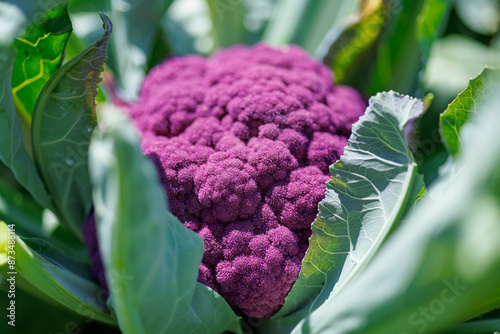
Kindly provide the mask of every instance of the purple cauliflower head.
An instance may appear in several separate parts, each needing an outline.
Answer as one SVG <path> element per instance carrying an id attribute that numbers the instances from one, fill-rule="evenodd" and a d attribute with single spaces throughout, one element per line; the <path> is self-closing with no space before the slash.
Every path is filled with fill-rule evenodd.
<path id="1" fill-rule="evenodd" d="M 311 232 L 311 224 L 317 214 L 318 203 L 323 199 L 329 177 L 328 167 L 340 157 L 354 122 L 362 115 L 367 103 L 352 87 L 334 85 L 331 69 L 310 58 L 300 47 L 288 46 L 276 50 L 262 43 L 253 47 L 237 46 L 220 51 L 207 59 L 196 55 L 170 59 L 153 69 L 145 79 L 137 102 L 130 109 L 130 115 L 142 134 L 142 151 L 155 162 L 168 197 L 170 211 L 187 227 L 200 235 L 204 239 L 205 250 L 197 279 L 221 294 L 237 313 L 257 318 L 269 317 L 279 310 L 298 276 Z"/>

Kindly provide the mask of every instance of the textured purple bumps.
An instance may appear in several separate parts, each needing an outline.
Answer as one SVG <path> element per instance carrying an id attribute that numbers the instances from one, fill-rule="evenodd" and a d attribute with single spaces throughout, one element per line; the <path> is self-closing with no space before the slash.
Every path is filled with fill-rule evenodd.
<path id="1" fill-rule="evenodd" d="M 298 275 L 311 233 L 310 227 L 317 213 L 317 205 L 324 196 L 329 175 L 327 168 L 341 156 L 354 122 L 363 114 L 367 104 L 353 88 L 334 85 L 330 69 L 314 60 L 296 46 L 274 49 L 262 43 L 253 47 L 237 46 L 220 51 L 207 59 L 196 55 L 170 59 L 153 69 L 144 81 L 138 101 L 130 110 L 130 115 L 141 132 L 143 152 L 155 161 L 168 197 L 171 212 L 185 225 L 203 238 L 205 249 L 198 280 L 221 294 L 237 313 L 257 318 L 269 317 L 279 310 Z"/>

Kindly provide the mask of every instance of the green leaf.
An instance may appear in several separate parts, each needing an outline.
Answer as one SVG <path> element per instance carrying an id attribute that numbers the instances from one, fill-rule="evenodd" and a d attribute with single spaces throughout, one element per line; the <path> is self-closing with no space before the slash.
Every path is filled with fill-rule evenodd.
<path id="1" fill-rule="evenodd" d="M 364 0 L 361 4 L 361 12 L 357 21 L 345 29 L 333 43 L 324 59 L 324 63 L 331 67 L 338 82 L 352 86 L 368 95 L 391 89 L 407 94 L 414 94 L 419 84 L 419 73 L 425 64 L 432 44 L 440 33 L 448 15 L 451 4 L 450 0 L 383 1 L 379 0 Z"/>
<path id="2" fill-rule="evenodd" d="M 477 320 L 463 323 L 450 326 L 442 331 L 439 331 L 439 334 L 491 334 L 498 333 L 498 330 L 500 330 L 500 319 L 489 319 L 485 320 Z"/>
<path id="3" fill-rule="evenodd" d="M 14 105 L 11 86 L 12 71 L 15 55 L 15 53 L 11 46 L 12 36 L 19 35 L 23 32 L 22 25 L 23 20 L 23 15 L 15 6 L 2 2 L 0 5 L 0 20 L 5 25 L 0 32 L 0 146 L 0 158 L 5 165 L 11 170 L 19 182 L 33 197 L 41 206 L 51 208 L 52 206 L 51 199 L 47 192 L 41 179 L 27 152 L 23 142 L 22 126 L 20 121 L 17 116 Z"/>
<path id="4" fill-rule="evenodd" d="M 367 93 L 370 95 L 383 90 L 392 89 L 405 94 L 414 94 L 417 88 L 418 82 L 418 74 L 423 67 L 423 56 L 422 47 L 417 37 L 418 33 L 418 27 L 423 25 L 426 27 L 437 24 L 430 21 L 437 10 L 437 16 L 441 17 L 441 3 L 435 3 L 431 0 L 417 0 L 415 1 L 404 1 L 394 2 L 385 7 L 390 14 L 390 19 L 383 35 L 377 48 L 376 55 L 377 59 L 374 65 L 373 72 L 370 79 L 370 84 L 367 88 Z M 432 38 L 425 36 L 425 47 L 430 49 Z M 431 13 L 428 12 L 431 5 L 436 6 L 430 8 Z M 422 22 L 423 18 L 429 21 Z M 448 4 L 450 0 L 444 0 Z M 421 15 L 422 10 L 425 14 Z"/>
<path id="5" fill-rule="evenodd" d="M 87 273 L 91 270 L 70 259 L 61 251 L 39 239 L 23 239 L 16 235 L 4 222 L 0 222 L 0 245 L 7 244 L 6 240 L 15 240 L 15 267 L 11 268 L 9 264 L 0 263 L 0 269 L 3 277 L 14 271 L 35 287 L 56 301 L 76 312 L 87 317 L 112 324 L 114 321 L 105 305 L 102 289 L 92 281 Z M 6 253 L 11 249 L 0 246 L 0 256 L 13 255 Z M 11 234 L 15 239 L 9 238 Z"/>
<path id="6" fill-rule="evenodd" d="M 426 0 L 423 5 L 422 9 L 416 19 L 416 36 L 421 46 L 426 61 L 429 57 L 433 43 L 439 36 L 444 27 L 451 9 L 450 0 Z"/>
<path id="7" fill-rule="evenodd" d="M 111 22 L 106 16 L 102 16 L 105 31 L 103 37 L 60 68 L 47 82 L 36 103 L 32 123 L 32 135 L 35 163 L 46 185 L 54 199 L 55 208 L 65 226 L 77 236 L 81 237 L 81 224 L 89 213 L 91 206 L 91 188 L 88 170 L 88 147 L 91 135 L 97 123 L 95 112 L 95 100 L 100 73 L 106 59 L 106 46 L 112 30 Z"/>
<path id="8" fill-rule="evenodd" d="M 481 109 L 476 135 L 471 137 L 457 161 L 457 175 L 437 194 L 435 188 L 430 190 L 430 200 L 422 202 L 412 215 L 387 241 L 359 277 L 305 319 L 294 329 L 293 333 L 425 333 L 432 333 L 451 324 L 466 320 L 500 306 L 500 245 L 498 241 L 500 237 L 500 151 L 498 146 L 490 144 L 500 142 L 498 106 L 500 102 L 500 90 L 492 95 L 492 100 Z"/>
<path id="9" fill-rule="evenodd" d="M 158 40 L 168 47 L 171 52 L 171 54 L 180 55 L 196 53 L 196 49 L 194 46 L 194 38 L 186 31 L 185 27 L 178 22 L 169 17 L 169 15 L 164 15 L 160 22 L 161 32 L 159 37 L 158 35 Z M 153 52 L 152 58 L 150 60 L 150 65 L 158 64 L 163 61 L 166 57 L 160 57 Z"/>
<path id="10" fill-rule="evenodd" d="M 113 303 L 121 330 L 125 333 L 181 333 L 185 332 L 208 333 L 220 333 L 226 330 L 237 330 L 239 320 L 224 300 L 216 293 L 196 282 L 203 251 L 203 240 L 185 227 L 167 209 L 167 202 L 164 190 L 160 186 L 157 172 L 153 164 L 140 150 L 139 137 L 132 125 L 119 114 L 109 113 L 105 114 L 103 134 L 94 136 L 90 150 L 90 166 L 94 190 L 93 194 L 97 224 L 97 233 Z"/>
<path id="11" fill-rule="evenodd" d="M 225 300 L 216 292 L 210 288 L 198 282 L 197 281 L 189 313 L 187 314 L 189 321 L 185 321 L 183 325 L 179 322 L 177 329 L 173 332 L 186 333 L 212 333 L 214 334 L 230 332 L 237 333 L 242 333 L 239 322 L 240 319 L 236 316 Z"/>
<path id="12" fill-rule="evenodd" d="M 365 73 L 368 67 L 365 61 L 362 57 L 365 53 L 369 53 L 379 37 L 386 22 L 385 21 L 384 5 L 382 0 L 364 0 L 361 4 L 356 22 L 347 27 L 332 44 L 323 60 L 324 63 L 332 68 L 337 82 L 342 83 L 352 81 L 349 77 L 354 76 L 349 73 L 356 69 L 356 66 L 362 68 Z M 368 65 L 374 60 L 370 59 Z M 359 63 L 364 63 L 360 67 Z M 358 77 L 357 73 L 354 77 Z"/>
<path id="13" fill-rule="evenodd" d="M 441 111 L 466 88 L 468 82 L 471 78 L 475 77 L 487 66 L 496 67 L 500 66 L 500 48 L 490 47 L 470 37 L 464 35 L 452 34 L 438 39 L 434 44 L 431 55 L 424 74 L 425 75 L 424 82 L 426 89 L 434 92 L 436 96 L 436 100 L 440 100 L 441 107 Z"/>
<path id="14" fill-rule="evenodd" d="M 155 40 L 159 32 L 159 25 L 160 19 L 172 2 L 174 0 L 155 0 L 151 1 L 137 0 L 131 0 L 126 2 L 120 1 L 111 1 L 111 7 L 110 18 L 116 28 L 110 42 L 108 65 L 114 72 L 118 86 L 122 90 L 123 98 L 131 100 L 136 98 L 145 75 L 145 71 L 152 52 Z"/>
<path id="15" fill-rule="evenodd" d="M 71 0 L 71 11 L 72 15 L 76 13 L 80 13 L 84 12 L 89 13 L 102 12 L 106 12 L 110 10 L 111 6 L 109 1 L 92 0 Z"/>
<path id="16" fill-rule="evenodd" d="M 226 47 L 235 44 L 240 44 L 245 42 L 246 35 L 246 31 L 243 24 L 244 10 L 242 1 L 226 0 L 207 0 L 212 24 L 212 32 L 214 39 L 214 47 L 217 48 Z"/>
<path id="17" fill-rule="evenodd" d="M 63 1 L 50 9 L 47 13 L 43 21 L 30 25 L 23 36 L 16 39 L 13 46 L 17 53 L 14 63 L 12 81 L 11 81 L 14 100 L 18 114 L 28 127 L 31 122 L 31 118 L 36 100 L 43 87 L 52 74 L 59 68 L 62 62 L 65 47 L 72 30 L 71 21 L 68 14 L 68 1 Z"/>
<path id="18" fill-rule="evenodd" d="M 89 262 L 86 248 L 75 237 L 62 227 L 49 210 L 42 208 L 24 191 L 10 187 L 2 182 L 0 182 L 0 219 L 16 225 L 16 232 L 20 237 L 39 238 L 45 240 L 63 251 L 68 255 L 83 262 Z"/>
<path id="19" fill-rule="evenodd" d="M 58 307 L 44 302 L 39 299 L 32 296 L 19 288 L 18 284 L 16 284 L 15 300 L 16 310 L 16 315 L 15 327 L 8 325 L 9 318 L 5 318 L 0 324 L 0 332 L 13 334 L 18 333 L 66 333 L 75 330 L 88 320 L 62 307 Z M 8 294 L 1 293 L 0 296 L 0 306 L 7 308 L 13 298 L 8 298 Z"/>
<path id="20" fill-rule="evenodd" d="M 71 257 L 83 262 L 90 263 L 86 247 L 68 231 L 64 229 L 55 216 L 49 209 L 42 208 L 18 182 L 10 170 L 0 162 L 0 220 L 7 221 L 16 225 L 16 233 L 21 237 L 36 238 L 40 238 L 52 244 L 63 251 Z"/>
<path id="21" fill-rule="evenodd" d="M 294 36 L 291 43 L 300 45 L 310 54 L 314 54 L 318 46 L 326 34 L 332 29 L 339 27 L 339 25 L 345 24 L 355 11 L 357 6 L 357 1 L 345 0 L 332 1 L 328 0 L 319 0 L 317 1 L 309 1 L 307 4 L 307 10 L 303 12 L 303 19 Z"/>
<path id="22" fill-rule="evenodd" d="M 500 69 L 485 68 L 478 76 L 470 80 L 467 88 L 461 93 L 457 97 L 440 116 L 440 130 L 442 139 L 445 146 L 449 153 L 455 156 L 461 151 L 461 137 L 460 132 L 462 127 L 470 118 L 474 117 L 477 112 L 478 107 L 483 103 L 488 95 L 500 85 Z"/>
<path id="23" fill-rule="evenodd" d="M 263 39 L 267 42 L 273 45 L 278 46 L 285 44 L 297 44 L 303 47 L 308 53 L 313 54 L 323 38 L 329 30 L 341 23 L 355 10 L 357 5 L 356 1 L 346 0 L 342 0 L 332 1 L 328 0 L 306 1 L 290 1 L 282 0 L 277 2 L 269 23 L 264 33 Z"/>
<path id="24" fill-rule="evenodd" d="M 162 40 L 160 23 L 173 0 L 156 0 L 144 1 L 140 0 L 120 1 L 80 0 L 71 0 L 71 16 L 74 26 L 74 33 L 80 40 L 70 38 L 69 52 L 73 53 L 79 48 L 79 44 L 91 43 L 101 32 L 90 28 L 94 23 L 95 11 L 103 12 L 109 15 L 115 27 L 113 34 L 110 39 L 109 46 L 107 64 L 114 74 L 121 99 L 132 100 L 136 98 L 143 80 L 150 64 L 157 63 L 158 59 L 163 60 L 170 55 L 174 47 L 166 37 Z M 172 40 L 176 40 L 177 36 L 173 36 Z"/>
<path id="25" fill-rule="evenodd" d="M 293 37 L 296 30 L 302 20 L 302 13 L 304 13 L 307 6 L 307 1 L 304 0 L 300 0 L 292 2 L 284 0 L 280 0 L 276 2 L 273 14 L 271 16 L 263 35 L 262 39 L 271 45 L 278 46 L 289 44 Z"/>
<path id="26" fill-rule="evenodd" d="M 343 155 L 339 161 L 330 167 L 333 179 L 327 183 L 326 197 L 319 205 L 319 214 L 312 226 L 313 234 L 309 242 L 309 247 L 303 260 L 300 274 L 291 291 L 285 300 L 284 306 L 269 325 L 284 328 L 294 324 L 318 307 L 328 298 L 332 298 L 337 294 L 356 277 L 370 261 L 390 232 L 401 220 L 405 214 L 414 204 L 423 186 L 422 176 L 418 174 L 417 167 L 406 139 L 407 132 L 413 121 L 423 114 L 423 105 L 420 100 L 390 92 L 379 94 L 371 99 L 366 113 L 353 127 L 353 131 Z"/>

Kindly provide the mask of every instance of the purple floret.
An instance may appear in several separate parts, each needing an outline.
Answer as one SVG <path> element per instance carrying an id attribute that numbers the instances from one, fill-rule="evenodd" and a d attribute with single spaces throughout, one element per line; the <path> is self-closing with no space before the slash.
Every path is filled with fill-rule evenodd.
<path id="1" fill-rule="evenodd" d="M 262 43 L 253 47 L 237 46 L 220 51 L 209 58 L 190 56 L 171 59 L 154 68 L 144 81 L 138 100 L 129 113 L 142 134 L 142 150 L 155 162 L 168 197 L 170 210 L 185 226 L 199 234 L 204 239 L 205 249 L 198 280 L 221 294 L 237 313 L 257 318 L 270 317 L 279 310 L 298 276 L 311 232 L 311 224 L 316 217 L 318 204 L 324 197 L 329 174 L 328 169 L 342 154 L 353 124 L 366 109 L 366 101 L 353 88 L 335 85 L 329 68 L 312 59 L 299 47 L 292 46 L 275 49 Z"/>

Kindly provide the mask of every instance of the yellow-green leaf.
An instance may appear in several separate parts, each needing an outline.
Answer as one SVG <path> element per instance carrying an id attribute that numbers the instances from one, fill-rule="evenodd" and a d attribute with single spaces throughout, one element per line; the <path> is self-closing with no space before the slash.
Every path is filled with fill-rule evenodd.
<path id="1" fill-rule="evenodd" d="M 11 81 L 13 65 L 15 57 L 15 53 L 12 47 L 13 38 L 12 34 L 22 35 L 22 26 L 23 14 L 17 7 L 5 2 L 0 2 L 0 21 L 4 25 L 0 32 L 0 159 L 12 172 L 17 180 L 32 196 L 42 207 L 52 208 L 52 202 L 39 175 L 36 170 L 25 147 L 22 125 L 16 113 L 12 94 Z"/>
<path id="2" fill-rule="evenodd" d="M 17 53 L 14 63 L 12 79 L 11 83 L 14 101 L 19 116 L 24 123 L 28 125 L 31 123 L 31 118 L 36 100 L 43 87 L 50 77 L 60 66 L 63 60 L 65 46 L 72 30 L 71 21 L 68 14 L 68 2 L 67 0 L 55 5 L 49 10 L 43 20 L 29 26 L 23 36 L 16 39 L 13 46 Z"/>

